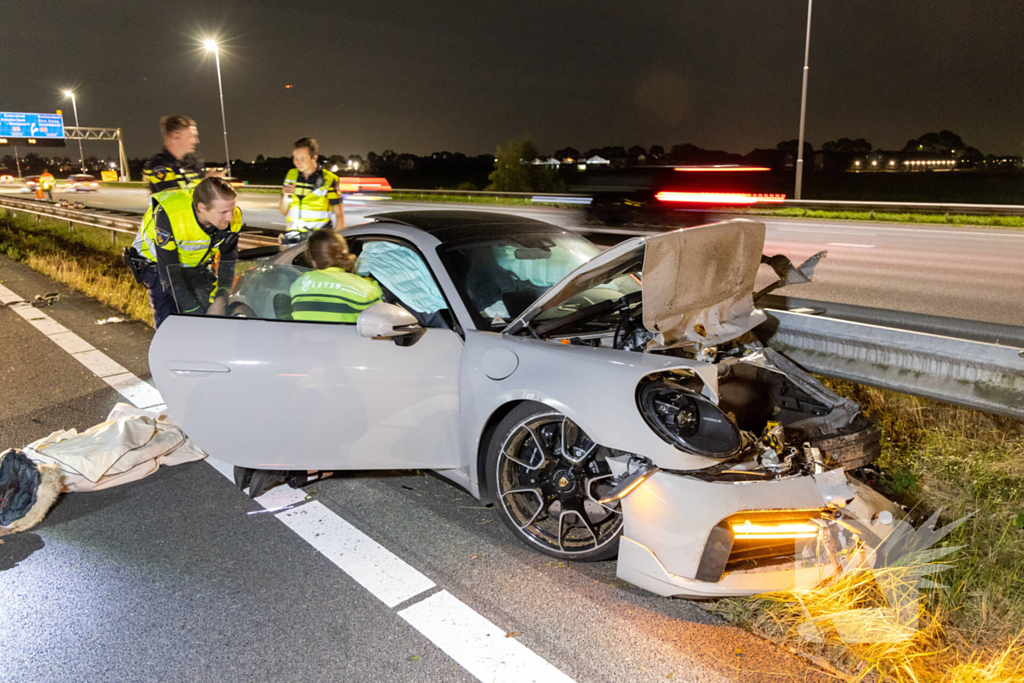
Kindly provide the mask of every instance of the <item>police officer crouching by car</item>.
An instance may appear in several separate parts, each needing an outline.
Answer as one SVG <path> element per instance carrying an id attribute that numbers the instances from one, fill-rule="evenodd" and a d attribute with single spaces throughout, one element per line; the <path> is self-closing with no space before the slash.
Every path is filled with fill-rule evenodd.
<path id="1" fill-rule="evenodd" d="M 142 226 L 132 247 L 126 250 L 125 257 L 137 280 L 146 286 L 154 314 L 154 327 L 158 327 L 171 313 L 201 315 L 216 306 L 225 308 L 238 256 L 238 238 L 242 225 L 242 216 L 235 189 L 222 178 L 212 177 L 202 181 L 192 190 L 174 190 L 156 193 L 152 198 L 150 207 L 144 216 Z M 212 268 L 217 260 L 216 273 Z"/>

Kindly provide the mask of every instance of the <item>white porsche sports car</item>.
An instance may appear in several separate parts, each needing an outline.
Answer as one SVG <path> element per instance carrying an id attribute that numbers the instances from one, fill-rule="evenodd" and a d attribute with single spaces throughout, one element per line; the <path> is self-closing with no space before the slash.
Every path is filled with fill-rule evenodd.
<path id="1" fill-rule="evenodd" d="M 498 213 L 442 210 L 387 213 L 342 231 L 357 259 L 355 271 L 380 283 L 385 299 L 362 312 L 354 325 L 293 321 L 289 287 L 310 267 L 303 244 L 245 267 L 234 283 L 230 305 L 217 316 L 172 316 L 158 329 L 150 353 L 151 372 L 174 418 L 198 445 L 215 457 L 233 464 L 243 480 L 261 472 L 431 469 L 496 507 L 511 532 L 533 548 L 563 560 L 602 560 L 618 556 L 618 577 L 661 595 L 693 597 L 748 595 L 824 580 L 862 544 L 886 535 L 899 509 L 850 473 L 879 454 L 879 434 L 854 403 L 835 394 L 754 335 L 767 315 L 754 306 L 754 281 L 763 261 L 784 277 L 808 278 L 811 263 L 796 269 L 783 257 L 762 258 L 765 225 L 743 219 L 628 240 L 603 252 L 581 236 L 544 222 Z"/>

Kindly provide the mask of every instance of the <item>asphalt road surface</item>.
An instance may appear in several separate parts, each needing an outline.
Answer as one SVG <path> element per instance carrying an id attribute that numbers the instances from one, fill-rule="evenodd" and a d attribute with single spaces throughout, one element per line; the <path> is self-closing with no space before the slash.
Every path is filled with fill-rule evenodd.
<path id="1" fill-rule="evenodd" d="M 350 473 L 307 486 L 295 499 L 287 487 L 275 489 L 283 498 L 251 500 L 206 460 L 162 469 L 146 479 L 103 491 L 65 494 L 39 527 L 0 538 L 0 680 L 24 683 L 63 681 L 476 681 L 822 681 L 831 679 L 798 658 L 712 616 L 693 602 L 660 598 L 615 579 L 615 563 L 558 563 L 515 540 L 496 514 L 453 485 L 424 472 Z M 138 323 L 95 324 L 116 312 L 0 256 L 0 449 L 23 446 L 58 429 L 84 429 L 100 422 L 121 398 L 96 370 L 96 353 L 87 365 L 66 342 L 69 334 L 142 379 L 149 378 L 147 356 L 152 330 Z M 62 295 L 54 305 L 34 310 L 13 300 L 53 292 Z M 63 334 L 65 350 L 53 338 Z"/>
<path id="2" fill-rule="evenodd" d="M 776 293 L 826 301 L 1024 326 L 1024 230 L 976 228 L 838 221 L 793 220 L 766 218 L 767 230 L 766 253 L 784 253 L 797 262 L 824 249 L 830 254 L 816 269 L 814 282 L 782 289 Z M 588 230 L 577 211 L 538 207 L 394 202 L 349 197 L 346 201 L 346 223 L 352 225 L 363 222 L 367 216 L 381 212 L 410 209 L 469 208 L 521 214 L 576 229 Z M 240 194 L 240 201 L 247 224 L 273 231 L 284 230 L 284 219 L 277 210 L 277 194 Z M 74 198 L 89 205 L 111 209 L 143 212 L 148 194 L 143 189 L 102 189 L 95 193 L 75 193 Z M 601 236 L 608 240 L 627 236 L 614 230 Z"/>

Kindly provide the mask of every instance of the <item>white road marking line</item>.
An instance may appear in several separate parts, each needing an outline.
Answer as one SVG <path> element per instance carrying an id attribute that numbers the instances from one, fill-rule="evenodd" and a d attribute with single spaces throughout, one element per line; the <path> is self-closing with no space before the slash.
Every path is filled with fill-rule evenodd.
<path id="1" fill-rule="evenodd" d="M 94 349 L 95 350 L 72 354 L 72 356 L 100 378 L 123 374 L 128 372 L 128 370 L 114 361 L 108 356 L 102 352 Z"/>
<path id="2" fill-rule="evenodd" d="M 158 391 L 101 352 L 77 335 L 58 323 L 40 310 L 25 302 L 24 298 L 0 284 L 0 301 L 32 325 L 118 392 L 136 407 L 147 408 L 163 403 Z"/>
<path id="3" fill-rule="evenodd" d="M 521 643 L 510 637 L 501 629 L 446 591 L 441 591 L 397 613 L 480 681 L 499 683 L 524 683 L 528 682 L 549 683 L 571 683 L 572 679 Z"/>
<path id="4" fill-rule="evenodd" d="M 318 501 L 275 515 L 276 517 L 389 607 L 394 607 L 435 586 L 434 582 L 377 543 Z"/>
<path id="5" fill-rule="evenodd" d="M 69 354 L 73 354 L 96 349 L 75 334 L 70 331 L 66 333 L 49 335 L 49 338 Z"/>
<path id="6" fill-rule="evenodd" d="M 125 372 L 119 374 L 107 376 L 102 378 L 105 382 L 138 408 L 150 409 L 163 403 L 162 397 L 159 392 L 151 385 L 130 372 Z"/>
<path id="7" fill-rule="evenodd" d="M 574 683 L 572 679 L 524 645 L 506 636 L 504 631 L 447 592 L 442 591 L 398 612 L 400 616 L 460 665 L 481 681 L 499 683 L 522 683 L 531 682 Z M 318 501 L 313 501 L 274 515 L 283 523 L 390 608 L 409 600 L 436 586 L 434 582 Z M 46 335 L 138 408 L 165 410 L 159 391 L 26 302 L 22 297 L 0 284 L 0 300 L 29 321 L 48 321 L 63 330 Z M 254 500 L 270 512 L 307 501 L 306 492 L 281 485 Z M 233 466 L 208 456 L 207 463 L 233 482 Z"/>
<path id="8" fill-rule="evenodd" d="M 877 245 L 850 243 L 832 242 L 825 245 L 828 246 L 851 247 L 860 248 L 875 248 Z"/>

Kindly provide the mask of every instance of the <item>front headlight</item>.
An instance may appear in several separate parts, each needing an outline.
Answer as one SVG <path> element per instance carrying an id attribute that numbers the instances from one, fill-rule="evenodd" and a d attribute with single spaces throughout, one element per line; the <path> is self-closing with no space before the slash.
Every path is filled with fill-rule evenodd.
<path id="1" fill-rule="evenodd" d="M 738 427 L 714 404 L 702 396 L 673 381 L 664 379 L 651 379 L 641 384 L 637 391 L 637 403 L 642 416 L 648 424 L 662 439 L 686 452 L 706 457 L 720 459 L 735 455 L 741 448 L 742 438 Z"/>

